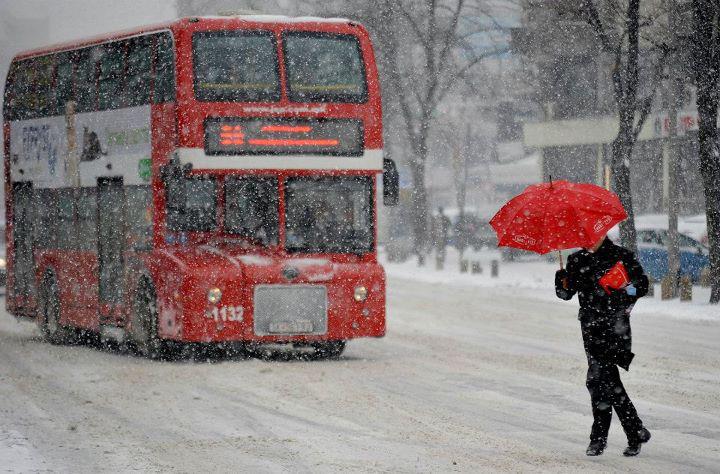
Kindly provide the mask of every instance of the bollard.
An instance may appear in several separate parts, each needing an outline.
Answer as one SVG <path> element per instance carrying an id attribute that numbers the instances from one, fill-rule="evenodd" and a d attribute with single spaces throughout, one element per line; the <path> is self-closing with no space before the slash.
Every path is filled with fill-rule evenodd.
<path id="1" fill-rule="evenodd" d="M 499 276 L 499 261 L 497 260 L 492 260 L 491 263 L 491 277 L 495 278 Z"/>
<path id="2" fill-rule="evenodd" d="M 473 261 L 472 264 L 471 269 L 471 273 L 474 274 L 481 274 L 482 272 L 482 267 L 480 262 L 478 261 Z"/>
<path id="3" fill-rule="evenodd" d="M 463 273 L 467 273 L 469 268 L 469 262 L 467 259 L 464 259 L 460 260 L 460 272 Z"/>
<path id="4" fill-rule="evenodd" d="M 649 280 L 647 296 L 650 297 L 654 297 L 654 289 L 655 281 L 649 275 L 648 278 L 648 282 Z"/>
<path id="5" fill-rule="evenodd" d="M 689 276 L 683 275 L 680 279 L 680 301 L 692 301 L 692 282 Z"/>
<path id="6" fill-rule="evenodd" d="M 661 300 L 673 299 L 677 296 L 673 290 L 674 289 L 672 283 L 673 278 L 669 274 L 662 278 L 661 283 Z"/>

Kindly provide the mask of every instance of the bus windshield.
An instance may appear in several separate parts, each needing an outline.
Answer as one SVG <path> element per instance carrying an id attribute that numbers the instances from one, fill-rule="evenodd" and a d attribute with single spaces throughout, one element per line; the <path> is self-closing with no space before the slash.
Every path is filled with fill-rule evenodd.
<path id="1" fill-rule="evenodd" d="M 364 253 L 372 250 L 374 237 L 372 198 L 372 183 L 369 177 L 327 177 L 320 178 L 299 177 L 288 179 L 285 186 L 286 216 L 286 250 L 290 252 L 318 253 L 323 252 L 356 253 Z"/>
<path id="2" fill-rule="evenodd" d="M 276 178 L 264 177 L 259 178 L 251 177 L 230 178 L 225 179 L 225 216 L 224 223 L 226 232 L 242 236 L 262 245 L 270 245 L 277 244 L 278 236 L 278 186 Z"/>
<path id="3" fill-rule="evenodd" d="M 196 98 L 201 101 L 278 101 L 280 97 L 280 85 L 277 60 L 277 51 L 274 38 L 270 32 L 260 31 L 221 31 L 194 33 L 193 39 L 194 82 Z"/>
<path id="4" fill-rule="evenodd" d="M 175 231 L 211 231 L 216 229 L 216 204 L 217 184 L 215 178 L 194 177 L 180 179 L 169 184 L 167 190 L 167 220 L 169 229 Z"/>
<path id="5" fill-rule="evenodd" d="M 344 35 L 304 32 L 287 32 L 283 38 L 285 59 L 288 81 L 288 94 L 291 101 L 300 102 L 348 102 L 359 103 L 367 100 L 367 92 L 364 66 L 359 43 L 356 37 L 349 35 Z"/>

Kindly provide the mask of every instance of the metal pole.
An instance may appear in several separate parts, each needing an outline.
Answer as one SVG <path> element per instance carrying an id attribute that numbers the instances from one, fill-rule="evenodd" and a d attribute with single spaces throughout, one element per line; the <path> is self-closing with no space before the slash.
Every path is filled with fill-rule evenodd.
<path id="1" fill-rule="evenodd" d="M 668 272 L 668 286 L 671 297 L 677 297 L 679 268 L 680 267 L 679 256 L 678 221 L 679 206 L 678 177 L 680 155 L 678 135 L 678 115 L 683 87 L 681 71 L 679 34 L 677 30 L 679 25 L 677 0 L 666 0 L 666 5 L 669 9 L 668 22 L 669 35 L 674 44 L 674 50 L 668 61 L 669 67 L 669 105 L 668 164 Z"/>

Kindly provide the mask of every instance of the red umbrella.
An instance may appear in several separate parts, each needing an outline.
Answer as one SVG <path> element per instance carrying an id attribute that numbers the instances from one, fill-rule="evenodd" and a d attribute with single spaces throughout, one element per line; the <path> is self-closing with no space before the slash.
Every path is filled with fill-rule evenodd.
<path id="1" fill-rule="evenodd" d="M 571 182 L 560 180 L 528 186 L 524 192 L 510 200 L 497 212 L 490 222 L 498 237 L 498 246 L 512 247 L 531 251 L 542 254 L 555 250 L 583 247 L 591 247 L 617 223 L 628 217 L 616 194 L 593 184 Z"/>

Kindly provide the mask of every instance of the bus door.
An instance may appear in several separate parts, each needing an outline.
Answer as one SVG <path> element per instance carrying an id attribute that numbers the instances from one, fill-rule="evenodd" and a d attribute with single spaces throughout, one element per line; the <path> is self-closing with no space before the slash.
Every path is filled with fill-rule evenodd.
<path id="1" fill-rule="evenodd" d="M 123 297 L 124 251 L 125 232 L 124 191 L 122 178 L 99 178 L 97 192 L 98 230 L 97 234 L 99 307 L 101 324 L 116 322 L 120 316 L 119 312 Z"/>
<path id="2" fill-rule="evenodd" d="M 19 307 L 27 305 L 27 299 L 34 295 L 34 265 L 33 198 L 33 190 L 32 183 L 22 182 L 13 184 L 13 246 L 14 250 L 13 271 L 13 289 L 16 303 Z"/>

